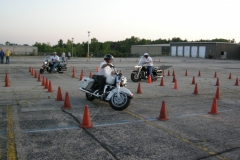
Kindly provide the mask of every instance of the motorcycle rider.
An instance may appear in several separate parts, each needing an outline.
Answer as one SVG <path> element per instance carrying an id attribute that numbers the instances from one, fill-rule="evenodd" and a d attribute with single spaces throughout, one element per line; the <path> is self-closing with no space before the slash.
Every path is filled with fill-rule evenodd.
<path id="1" fill-rule="evenodd" d="M 114 66 L 112 64 L 112 62 L 114 58 L 111 54 L 107 54 L 104 56 L 104 60 L 106 60 L 100 63 L 100 67 L 99 67 L 100 69 L 98 73 L 97 72 L 98 77 L 97 75 L 97 79 L 99 82 L 99 92 L 98 92 L 100 96 L 103 92 L 105 83 L 106 83 L 106 79 L 107 77 L 111 77 L 114 73 L 114 72 L 110 66 Z"/>
<path id="2" fill-rule="evenodd" d="M 153 81 L 153 73 L 152 75 L 153 61 L 151 57 L 150 57 L 148 53 L 144 53 L 144 55 L 143 55 L 146 59 L 144 63 L 148 70 L 148 75 L 151 74 L 151 81 Z"/>
<path id="3" fill-rule="evenodd" d="M 53 52 L 53 56 L 50 57 L 51 61 L 52 59 L 53 64 L 51 70 L 51 74 L 53 72 L 55 68 L 59 63 L 59 58 L 56 54 L 56 52 Z"/>

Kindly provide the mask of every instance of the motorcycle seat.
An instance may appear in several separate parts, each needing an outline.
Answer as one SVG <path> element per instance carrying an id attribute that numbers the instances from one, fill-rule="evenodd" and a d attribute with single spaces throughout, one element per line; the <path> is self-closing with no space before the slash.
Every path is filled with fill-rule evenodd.
<path id="1" fill-rule="evenodd" d="M 94 79 L 96 83 L 99 83 L 98 79 L 98 75 L 92 75 L 92 79 Z"/>

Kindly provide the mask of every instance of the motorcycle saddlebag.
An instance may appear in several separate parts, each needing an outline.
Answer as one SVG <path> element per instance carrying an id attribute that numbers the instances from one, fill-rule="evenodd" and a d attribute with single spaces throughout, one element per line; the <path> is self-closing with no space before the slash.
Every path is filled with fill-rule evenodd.
<path id="1" fill-rule="evenodd" d="M 155 73 L 156 71 L 157 77 L 162 77 L 162 70 L 159 68 L 154 68 Z"/>
<path id="2" fill-rule="evenodd" d="M 80 87 L 88 90 L 89 89 L 91 88 L 95 81 L 94 79 L 90 78 L 88 78 L 84 77 L 80 82 Z"/>

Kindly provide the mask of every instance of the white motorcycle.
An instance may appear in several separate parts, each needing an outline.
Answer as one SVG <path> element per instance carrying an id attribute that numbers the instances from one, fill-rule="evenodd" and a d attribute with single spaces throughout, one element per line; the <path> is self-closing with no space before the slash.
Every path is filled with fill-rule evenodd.
<path id="1" fill-rule="evenodd" d="M 86 93 L 86 97 L 89 101 L 93 101 L 96 97 L 97 98 L 101 100 L 109 102 L 110 106 L 115 110 L 116 110 L 120 111 L 125 109 L 129 106 L 130 102 L 133 97 L 133 95 L 129 89 L 125 88 L 127 81 L 126 77 L 122 76 L 122 73 L 118 72 L 115 68 L 114 66 L 110 66 L 114 69 L 115 73 L 113 77 L 110 77 L 106 78 L 106 85 L 105 83 L 103 94 L 99 95 L 98 94 L 99 83 L 97 79 L 97 75 L 93 75 L 92 78 L 88 78 L 84 77 L 80 82 L 80 90 Z"/>

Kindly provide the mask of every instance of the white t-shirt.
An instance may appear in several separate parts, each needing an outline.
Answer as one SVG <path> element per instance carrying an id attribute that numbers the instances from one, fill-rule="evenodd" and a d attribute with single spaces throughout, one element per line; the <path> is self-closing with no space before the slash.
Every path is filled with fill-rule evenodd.
<path id="1" fill-rule="evenodd" d="M 147 63 L 144 65 L 149 66 L 153 66 L 153 61 L 151 57 L 149 55 L 147 59 L 146 57 L 145 63 Z"/>
<path id="2" fill-rule="evenodd" d="M 112 74 L 112 68 L 111 70 L 110 66 L 106 66 L 105 68 L 102 68 L 103 65 L 108 63 L 104 62 L 106 61 L 102 62 L 101 63 L 99 69 L 100 67 L 100 69 L 97 75 L 102 75 L 106 77 L 107 79 L 107 77 L 111 77 L 112 76 L 111 72 Z"/>
<path id="3" fill-rule="evenodd" d="M 65 57 L 65 53 L 63 51 L 62 56 L 63 57 Z"/>
<path id="4" fill-rule="evenodd" d="M 54 61 L 59 61 L 59 58 L 56 54 L 55 56 L 51 56 L 50 59 Z"/>

